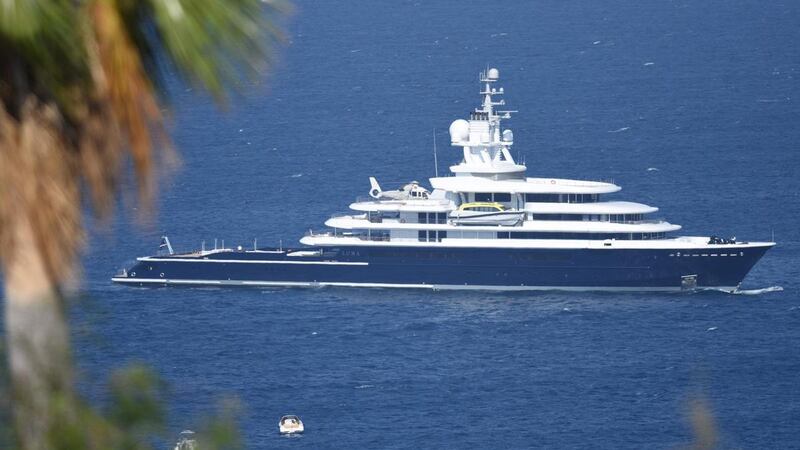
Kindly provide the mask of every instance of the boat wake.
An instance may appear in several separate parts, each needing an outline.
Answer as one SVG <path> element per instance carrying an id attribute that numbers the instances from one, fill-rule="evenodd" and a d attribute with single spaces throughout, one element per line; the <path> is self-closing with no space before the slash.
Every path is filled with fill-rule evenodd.
<path id="1" fill-rule="evenodd" d="M 626 131 L 630 129 L 630 127 L 621 127 L 621 128 L 615 130 L 611 130 L 607 132 L 609 133 L 617 133 Z"/>
<path id="2" fill-rule="evenodd" d="M 697 290 L 701 291 L 722 292 L 734 295 L 744 295 L 749 296 L 760 295 L 772 292 L 780 292 L 785 289 L 781 286 L 770 286 L 770 287 L 755 289 L 738 289 L 734 291 L 724 290 L 726 289 L 707 288 L 703 288 Z"/>
<path id="3" fill-rule="evenodd" d="M 772 292 L 780 292 L 784 290 L 784 288 L 780 286 L 771 286 L 766 288 L 754 289 L 738 289 L 731 294 L 738 295 L 759 295 Z"/>

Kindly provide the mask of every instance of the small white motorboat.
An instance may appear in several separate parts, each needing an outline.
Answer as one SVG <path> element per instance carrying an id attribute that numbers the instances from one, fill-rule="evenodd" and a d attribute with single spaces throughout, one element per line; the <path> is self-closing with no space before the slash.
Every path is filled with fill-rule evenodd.
<path id="1" fill-rule="evenodd" d="M 304 426 L 302 422 L 298 416 L 294 415 L 285 415 L 281 417 L 279 424 L 279 429 L 281 434 L 299 434 L 304 432 Z"/>
<path id="2" fill-rule="evenodd" d="M 501 203 L 487 202 L 475 202 L 462 204 L 457 210 L 452 211 L 449 215 L 450 220 L 457 225 L 465 225 L 514 226 L 524 219 L 524 211 L 512 210 L 506 209 Z"/>
<path id="3" fill-rule="evenodd" d="M 185 430 L 180 433 L 180 439 L 175 446 L 174 450 L 196 450 L 197 446 L 195 438 L 195 433 L 190 430 Z"/>

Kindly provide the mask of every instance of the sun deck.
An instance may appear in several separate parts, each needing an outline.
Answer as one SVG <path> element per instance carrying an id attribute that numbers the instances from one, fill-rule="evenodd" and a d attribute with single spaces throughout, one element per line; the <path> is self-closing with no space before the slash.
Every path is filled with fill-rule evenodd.
<path id="1" fill-rule="evenodd" d="M 607 194 L 617 192 L 621 190 L 619 186 L 606 182 L 548 178 L 530 178 L 515 180 L 495 180 L 487 177 L 467 176 L 458 176 L 454 177 L 439 177 L 430 179 L 431 184 L 434 189 L 440 189 L 451 192 L 477 192 L 481 193 L 494 192 L 525 194 L 561 193 L 566 194 Z"/>

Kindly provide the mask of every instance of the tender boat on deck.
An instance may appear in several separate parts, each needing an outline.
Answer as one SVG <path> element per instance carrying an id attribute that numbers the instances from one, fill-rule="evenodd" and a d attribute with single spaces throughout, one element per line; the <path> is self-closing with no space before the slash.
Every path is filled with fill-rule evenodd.
<path id="1" fill-rule="evenodd" d="M 463 204 L 456 210 L 450 213 L 449 217 L 452 223 L 456 225 L 460 225 L 515 226 L 523 220 L 525 211 L 507 210 L 502 204 L 493 202 L 474 202 Z"/>

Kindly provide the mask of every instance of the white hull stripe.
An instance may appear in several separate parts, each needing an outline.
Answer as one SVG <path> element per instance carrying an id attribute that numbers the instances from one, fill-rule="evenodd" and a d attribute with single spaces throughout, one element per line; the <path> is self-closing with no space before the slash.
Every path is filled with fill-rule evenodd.
<path id="1" fill-rule="evenodd" d="M 173 258 L 141 257 L 137 261 L 171 262 L 186 262 L 209 263 L 223 263 L 246 264 L 289 264 L 312 265 L 334 265 L 357 266 L 365 266 L 369 264 L 368 262 L 354 262 L 332 261 L 281 261 L 259 260 L 223 260 L 217 259 Z"/>
<path id="2" fill-rule="evenodd" d="M 369 283 L 345 282 L 303 282 L 281 281 L 255 281 L 221 280 L 162 279 L 152 279 L 115 277 L 111 280 L 118 283 L 141 284 L 182 285 L 246 286 L 279 287 L 323 287 L 327 286 L 340 287 L 389 288 L 403 288 L 441 290 L 475 290 L 498 291 L 570 291 L 574 292 L 593 291 L 624 292 L 674 292 L 683 290 L 680 286 L 672 287 L 619 287 L 597 286 L 578 287 L 564 286 L 505 286 L 483 285 L 451 285 L 417 284 Z M 702 287 L 698 290 L 710 289 L 734 292 L 738 287 L 724 286 L 717 287 Z"/>
<path id="3" fill-rule="evenodd" d="M 363 241 L 356 237 L 335 237 L 320 234 L 306 236 L 300 239 L 301 244 L 313 246 L 332 247 L 351 246 L 374 247 L 421 247 L 430 248 L 511 249 L 550 249 L 631 250 L 710 251 L 718 252 L 746 250 L 756 248 L 772 247 L 776 244 L 772 242 L 739 242 L 735 244 L 708 244 L 706 240 L 680 240 L 676 239 L 638 240 L 610 240 L 612 241 L 577 239 L 507 239 L 483 238 L 479 239 L 448 237 L 439 242 L 419 242 L 415 240 L 381 241 Z M 494 226 L 492 231 L 511 232 L 524 231 L 513 227 L 507 228 Z M 473 226 L 465 227 L 465 232 L 475 231 L 484 232 L 489 230 L 479 230 Z M 449 231 L 430 224 L 428 229 Z M 610 246 L 604 245 L 610 241 Z"/>

